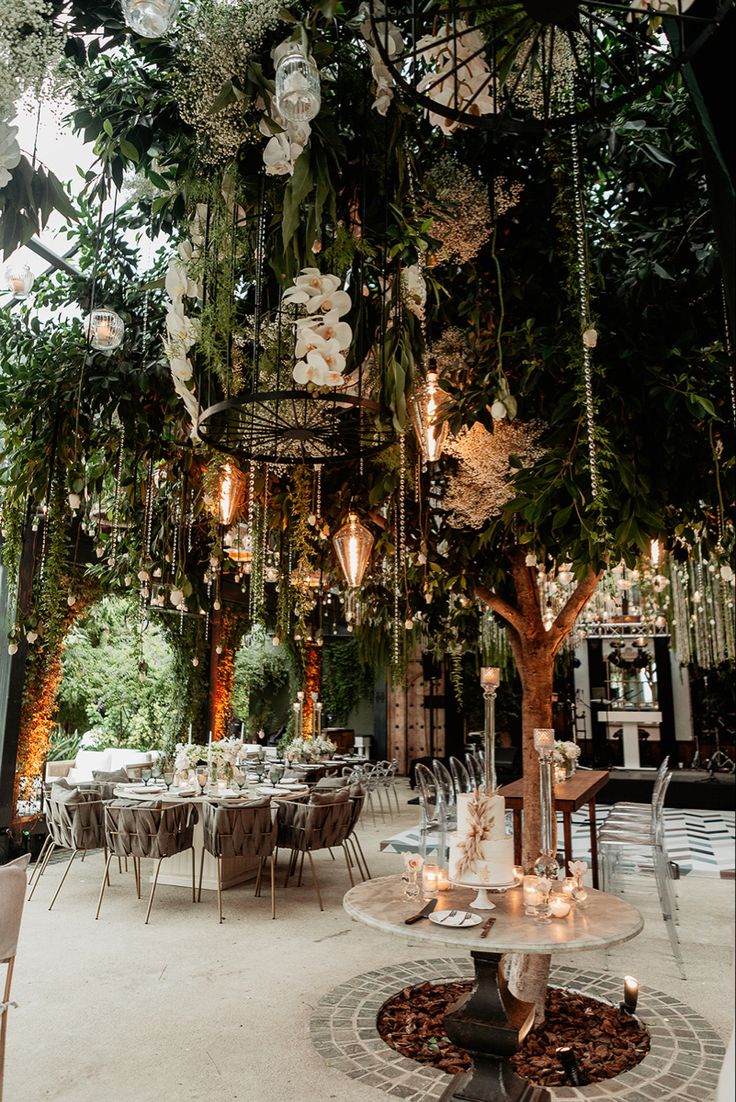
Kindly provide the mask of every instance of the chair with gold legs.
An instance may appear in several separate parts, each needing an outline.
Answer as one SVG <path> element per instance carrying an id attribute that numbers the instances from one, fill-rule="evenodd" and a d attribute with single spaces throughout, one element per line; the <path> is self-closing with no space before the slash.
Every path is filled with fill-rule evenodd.
<path id="1" fill-rule="evenodd" d="M 313 854 L 318 850 L 343 847 L 351 887 L 354 883 L 351 861 L 346 842 L 350 830 L 353 813 L 347 788 L 334 791 L 313 792 L 308 804 L 292 801 L 280 801 L 278 816 L 278 845 L 291 851 L 284 886 L 299 867 L 298 887 L 301 883 L 305 855 L 308 859 L 313 883 L 321 911 L 324 910 Z"/>
<path id="2" fill-rule="evenodd" d="M 4 964 L 6 968 L 4 983 L 0 990 L 0 1102 L 2 1102 L 3 1092 L 4 1060 L 6 1040 L 8 1013 L 11 1006 L 10 995 L 18 940 L 27 884 L 26 869 L 15 863 L 0 867 L 0 965 Z"/>
<path id="3" fill-rule="evenodd" d="M 193 845 L 194 827 L 199 818 L 196 807 L 186 803 L 163 804 L 160 799 L 133 804 L 125 799 L 107 804 L 105 810 L 105 835 L 108 852 L 95 918 L 98 919 L 108 878 L 110 860 L 115 856 L 133 858 L 137 896 L 141 899 L 141 858 L 155 859 L 156 863 L 145 920 L 148 925 L 162 860 L 191 849 L 192 869 L 192 901 L 196 902 L 195 856 Z"/>
<path id="4" fill-rule="evenodd" d="M 262 799 L 254 800 L 239 804 L 222 804 L 208 802 L 203 805 L 203 825 L 204 843 L 200 864 L 198 900 L 201 900 L 202 881 L 205 852 L 209 852 L 217 864 L 217 896 L 219 922 L 223 922 L 222 893 L 222 858 L 242 858 L 258 864 L 255 891 L 255 895 L 260 897 L 263 870 L 265 861 L 270 860 L 271 898 L 272 919 L 276 918 L 275 885 L 275 853 L 277 833 L 277 824 L 270 805 L 270 800 L 267 796 Z"/>

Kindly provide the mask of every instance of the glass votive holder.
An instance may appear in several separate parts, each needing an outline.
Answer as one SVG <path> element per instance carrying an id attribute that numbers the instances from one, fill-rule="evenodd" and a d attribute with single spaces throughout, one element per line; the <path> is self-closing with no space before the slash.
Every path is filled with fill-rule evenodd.
<path id="1" fill-rule="evenodd" d="M 525 875 L 522 883 L 524 910 L 526 916 L 538 919 L 546 919 L 548 912 L 548 901 L 551 885 L 549 879 L 533 875 Z"/>
<path id="2" fill-rule="evenodd" d="M 422 886 L 424 894 L 429 897 L 436 896 L 440 889 L 439 883 L 440 879 L 440 869 L 438 865 L 425 863 L 422 869 Z"/>
<path id="3" fill-rule="evenodd" d="M 524 870 L 522 866 L 515 865 L 513 868 L 513 875 L 516 886 L 522 884 L 524 877 Z"/>
<path id="4" fill-rule="evenodd" d="M 582 904 L 588 899 L 588 891 L 581 878 L 575 880 L 575 885 L 572 892 L 572 899 L 578 904 Z"/>
<path id="5" fill-rule="evenodd" d="M 450 890 L 451 885 L 449 879 L 447 869 L 440 869 L 438 875 L 438 892 L 445 892 Z"/>
<path id="6" fill-rule="evenodd" d="M 568 876 L 561 882 L 561 890 L 566 896 L 573 897 L 576 885 L 576 881 L 574 877 Z"/>
<path id="7" fill-rule="evenodd" d="M 549 913 L 552 918 L 561 919 L 565 918 L 570 914 L 572 907 L 572 897 L 566 893 L 553 894 L 549 900 Z"/>

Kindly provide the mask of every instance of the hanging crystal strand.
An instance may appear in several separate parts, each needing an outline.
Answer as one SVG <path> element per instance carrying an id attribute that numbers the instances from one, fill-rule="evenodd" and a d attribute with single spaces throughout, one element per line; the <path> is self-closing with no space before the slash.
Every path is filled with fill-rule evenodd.
<path id="1" fill-rule="evenodd" d="M 261 514 L 260 503 L 255 503 L 253 511 L 251 534 L 251 545 L 253 553 L 251 562 L 249 603 L 251 620 L 255 622 L 258 610 L 259 572 L 259 534 Z"/>
<path id="2" fill-rule="evenodd" d="M 178 560 L 181 505 L 181 500 L 177 496 L 174 508 L 173 519 L 173 538 L 171 568 L 171 580 L 172 586 L 176 586 Z"/>
<path id="3" fill-rule="evenodd" d="M 317 521 L 320 522 L 322 517 L 322 464 L 315 465 L 315 513 Z"/>
<path id="4" fill-rule="evenodd" d="M 115 567 L 117 559 L 118 532 L 119 520 L 119 509 L 120 495 L 124 449 L 125 433 L 124 426 L 121 427 L 117 466 L 116 470 L 114 498 L 112 520 L 112 543 L 110 559 L 110 564 Z"/>
<path id="5" fill-rule="evenodd" d="M 572 159 L 576 248 L 582 334 L 582 351 L 586 425 L 592 498 L 597 497 L 599 484 L 598 479 L 597 449 L 595 435 L 595 414 L 592 383 L 591 347 L 586 340 L 586 336 L 593 333 L 590 319 L 588 256 L 585 223 L 585 208 L 582 187 L 578 133 L 575 124 L 571 128 L 571 151 Z M 592 334 L 588 339 L 593 340 Z"/>
<path id="6" fill-rule="evenodd" d="M 146 492 L 143 527 L 143 567 L 147 572 L 151 562 L 153 494 L 153 474 L 154 466 L 153 459 L 151 456 L 148 462 Z M 140 606 L 142 614 L 148 592 L 148 584 L 145 578 L 141 580 L 140 595 Z"/>
<path id="7" fill-rule="evenodd" d="M 269 465 L 264 464 L 264 492 L 262 513 L 261 536 L 259 552 L 258 581 L 258 615 L 262 616 L 265 600 L 265 571 L 268 530 L 268 501 L 269 479 Z"/>
<path id="8" fill-rule="evenodd" d="M 736 365 L 734 362 L 734 351 L 731 339 L 725 287 L 723 280 L 721 284 L 723 317 L 724 323 L 724 343 L 728 359 L 729 375 L 729 385 L 731 402 L 732 424 L 736 427 Z"/>

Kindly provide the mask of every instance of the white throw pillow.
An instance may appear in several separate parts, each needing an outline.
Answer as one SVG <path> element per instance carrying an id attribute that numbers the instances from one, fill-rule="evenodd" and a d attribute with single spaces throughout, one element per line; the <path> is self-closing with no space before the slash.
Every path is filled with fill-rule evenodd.
<path id="1" fill-rule="evenodd" d="M 128 765 L 140 764 L 144 764 L 149 761 L 149 753 L 124 748 L 112 748 L 107 751 L 109 758 L 109 762 L 108 769 L 113 770 L 124 768 Z"/>
<path id="2" fill-rule="evenodd" d="M 109 760 L 109 751 L 78 750 L 73 768 L 69 772 L 67 778 L 70 782 L 92 780 L 92 770 L 101 770 L 105 771 L 110 769 Z"/>

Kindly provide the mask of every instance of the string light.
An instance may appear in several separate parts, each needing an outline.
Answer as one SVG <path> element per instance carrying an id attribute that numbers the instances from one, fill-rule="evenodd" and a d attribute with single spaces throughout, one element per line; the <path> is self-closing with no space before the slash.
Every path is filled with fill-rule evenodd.
<path id="1" fill-rule="evenodd" d="M 592 382 L 592 369 L 591 352 L 597 341 L 597 332 L 591 327 L 588 278 L 588 264 L 583 194 L 582 190 L 579 145 L 577 128 L 573 125 L 571 129 L 571 148 L 573 175 L 575 225 L 575 232 L 582 332 L 582 350 L 585 412 L 592 498 L 597 497 L 599 488 L 594 406 Z"/>

